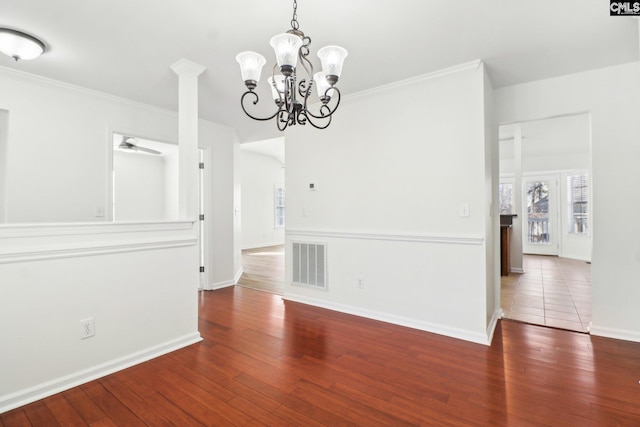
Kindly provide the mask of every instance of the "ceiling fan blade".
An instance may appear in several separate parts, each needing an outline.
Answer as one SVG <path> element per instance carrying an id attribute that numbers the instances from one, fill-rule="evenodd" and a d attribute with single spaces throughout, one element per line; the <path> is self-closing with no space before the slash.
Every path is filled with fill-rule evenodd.
<path id="1" fill-rule="evenodd" d="M 124 150 L 134 150 L 136 146 L 130 143 L 123 140 L 119 145 L 118 148 Z"/>
<path id="2" fill-rule="evenodd" d="M 148 148 L 136 145 L 134 145 L 133 148 L 134 150 L 141 151 L 152 154 L 157 155 L 163 154 L 159 151 L 158 151 Z"/>

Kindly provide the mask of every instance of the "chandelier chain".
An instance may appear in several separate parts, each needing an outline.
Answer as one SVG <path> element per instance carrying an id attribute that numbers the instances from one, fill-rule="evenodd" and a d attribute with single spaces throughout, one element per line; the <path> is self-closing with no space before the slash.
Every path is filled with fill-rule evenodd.
<path id="1" fill-rule="evenodd" d="M 293 16 L 291 21 L 291 25 L 294 30 L 298 30 L 299 28 L 299 24 L 297 18 L 297 0 L 293 0 Z"/>

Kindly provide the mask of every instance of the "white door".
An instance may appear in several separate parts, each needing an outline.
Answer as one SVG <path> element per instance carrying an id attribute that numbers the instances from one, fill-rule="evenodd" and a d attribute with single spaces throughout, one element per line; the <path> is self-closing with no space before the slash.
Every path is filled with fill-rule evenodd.
<path id="1" fill-rule="evenodd" d="M 528 254 L 549 255 L 558 255 L 558 223 L 557 204 L 558 200 L 557 185 L 557 178 L 554 174 L 549 176 L 523 177 L 523 222 L 522 226 L 523 236 L 523 252 Z"/>

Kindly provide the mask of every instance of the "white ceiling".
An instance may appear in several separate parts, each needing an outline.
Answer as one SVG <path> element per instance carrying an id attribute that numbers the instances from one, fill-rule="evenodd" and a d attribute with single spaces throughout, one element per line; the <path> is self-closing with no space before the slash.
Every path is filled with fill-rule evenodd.
<path id="1" fill-rule="evenodd" d="M 205 119 L 235 127 L 242 142 L 278 137 L 274 122 L 256 122 L 243 115 L 238 100 L 245 89 L 235 59 L 236 53 L 246 50 L 258 51 L 272 61 L 269 38 L 290 28 L 292 0 L 110 0 L 1 0 L 0 5 L 0 26 L 22 30 L 41 38 L 48 47 L 46 54 L 36 60 L 15 62 L 1 54 L 0 66 L 21 70 L 168 109 L 177 110 L 177 78 L 169 66 L 184 57 L 207 68 L 200 78 L 200 113 Z M 338 44 L 350 51 L 339 86 L 344 95 L 478 59 L 485 61 L 495 88 L 639 60 L 637 20 L 609 16 L 608 3 L 602 0 L 461 0 L 456 2 L 427 0 L 298 0 L 299 27 L 312 39 L 312 56 L 323 45 Z M 263 81 L 260 93 L 269 102 L 269 96 Z M 270 73 L 269 62 L 263 75 Z"/>
<path id="2" fill-rule="evenodd" d="M 285 162 L 284 137 L 278 137 L 270 139 L 244 143 L 240 146 L 243 150 L 255 153 L 274 158 L 277 161 L 284 166 Z"/>

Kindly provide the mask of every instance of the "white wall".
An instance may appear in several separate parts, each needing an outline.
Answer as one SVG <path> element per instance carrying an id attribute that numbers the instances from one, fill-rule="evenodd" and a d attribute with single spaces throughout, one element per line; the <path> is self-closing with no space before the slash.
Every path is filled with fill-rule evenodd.
<path id="1" fill-rule="evenodd" d="M 117 132 L 163 141 L 177 141 L 178 114 L 73 86 L 7 70 L 0 70 L 0 109 L 8 111 L 9 120 L 5 167 L 7 224 L 0 225 L 0 340 L 0 412 L 20 405 L 197 341 L 201 338 L 197 330 L 198 230 L 194 219 L 127 224 L 94 217 L 96 205 L 108 206 L 111 197 L 112 133 Z M 233 283 L 238 249 L 233 242 L 237 235 L 234 216 L 234 154 L 238 141 L 233 129 L 201 120 L 199 126 L 200 145 L 209 152 L 213 161 L 207 184 L 212 215 L 207 220 L 209 226 L 208 251 L 213 283 Z M 95 317 L 96 337 L 79 340 L 80 319 Z"/>
<path id="2" fill-rule="evenodd" d="M 197 242 L 193 222 L 132 225 L 109 223 L 78 225 L 0 225 L 0 341 L 2 345 L 0 356 L 0 412 L 10 409 L 200 340 L 197 321 L 197 298 L 195 287 L 197 280 Z M 80 321 L 90 317 L 95 318 L 95 337 L 80 340 Z"/>
<path id="3" fill-rule="evenodd" d="M 132 134 L 140 134 L 156 140 L 177 142 L 177 119 L 175 113 L 84 90 L 73 86 L 6 70 L 0 70 L 0 90 L 3 94 L 0 104 L 0 108 L 9 111 L 10 122 L 7 149 L 6 177 L 7 181 L 7 222 L 13 223 L 99 221 L 107 218 L 95 218 L 95 206 L 109 206 L 110 164 L 112 130 L 124 131 L 133 130 Z"/>
<path id="4" fill-rule="evenodd" d="M 496 93 L 496 103 L 499 121 L 503 123 L 538 119 L 581 112 L 591 113 L 593 190 L 593 234 L 592 279 L 593 283 L 592 334 L 640 341 L 640 311 L 637 306 L 640 296 L 636 278 L 640 276 L 640 232 L 634 226 L 640 206 L 640 198 L 636 196 L 640 173 L 638 162 L 640 155 L 640 146 L 637 142 L 640 131 L 638 118 L 640 114 L 640 82 L 637 77 L 640 73 L 640 64 L 638 62 L 499 89 Z"/>
<path id="5" fill-rule="evenodd" d="M 8 112 L 4 110 L 0 110 L 0 224 L 6 222 L 6 168 L 7 158 L 6 147 L 8 136 Z"/>
<path id="6" fill-rule="evenodd" d="M 236 175 L 236 168 L 235 164 L 239 142 L 233 129 L 202 120 L 199 124 L 199 147 L 205 150 L 205 176 L 207 180 L 204 187 L 210 189 L 205 191 L 206 217 L 206 224 L 209 231 L 208 235 L 209 271 L 209 283 L 205 285 L 205 289 L 214 289 L 234 284 L 237 270 L 236 259 L 240 259 L 241 247 L 236 241 L 240 239 L 240 230 L 236 223 L 235 207 L 239 200 L 235 187 L 239 185 L 239 179 Z"/>
<path id="7" fill-rule="evenodd" d="M 272 157 L 248 151 L 242 148 L 245 144 L 241 144 L 240 164 L 242 192 L 242 249 L 284 244 L 284 228 L 275 228 L 275 203 L 274 194 L 275 186 L 284 186 L 284 165 Z"/>
<path id="8" fill-rule="evenodd" d="M 126 153 L 114 150 L 113 156 L 114 172 L 114 221 L 121 221 L 160 220 L 167 219 L 165 212 L 165 177 L 165 162 L 163 157 L 136 153 Z"/>
<path id="9" fill-rule="evenodd" d="M 322 291 L 286 284 L 284 297 L 484 343 L 488 340 L 487 315 L 487 252 L 486 219 L 490 197 L 487 193 L 485 163 L 485 102 L 484 70 L 481 64 L 475 63 L 345 98 L 329 128 L 321 131 L 299 126 L 288 130 L 286 148 L 287 174 L 286 278 L 291 281 L 291 245 L 294 240 L 328 242 L 328 291 Z M 470 205 L 470 217 L 460 218 L 459 213 L 462 202 Z M 317 191 L 308 191 L 309 182 L 318 182 Z M 361 276 L 365 289 L 356 288 Z"/>
<path id="10" fill-rule="evenodd" d="M 485 215 L 485 245 L 486 251 L 485 255 L 486 273 L 486 324 L 488 337 L 492 337 L 492 328 L 496 318 L 502 316 L 500 292 L 500 233 L 497 197 L 497 184 L 499 180 L 499 172 L 498 127 L 495 118 L 495 110 L 493 95 L 494 91 L 489 76 L 485 72 L 483 83 L 483 111 L 485 123 L 484 145 L 485 191 L 486 196 L 484 209 Z"/>

